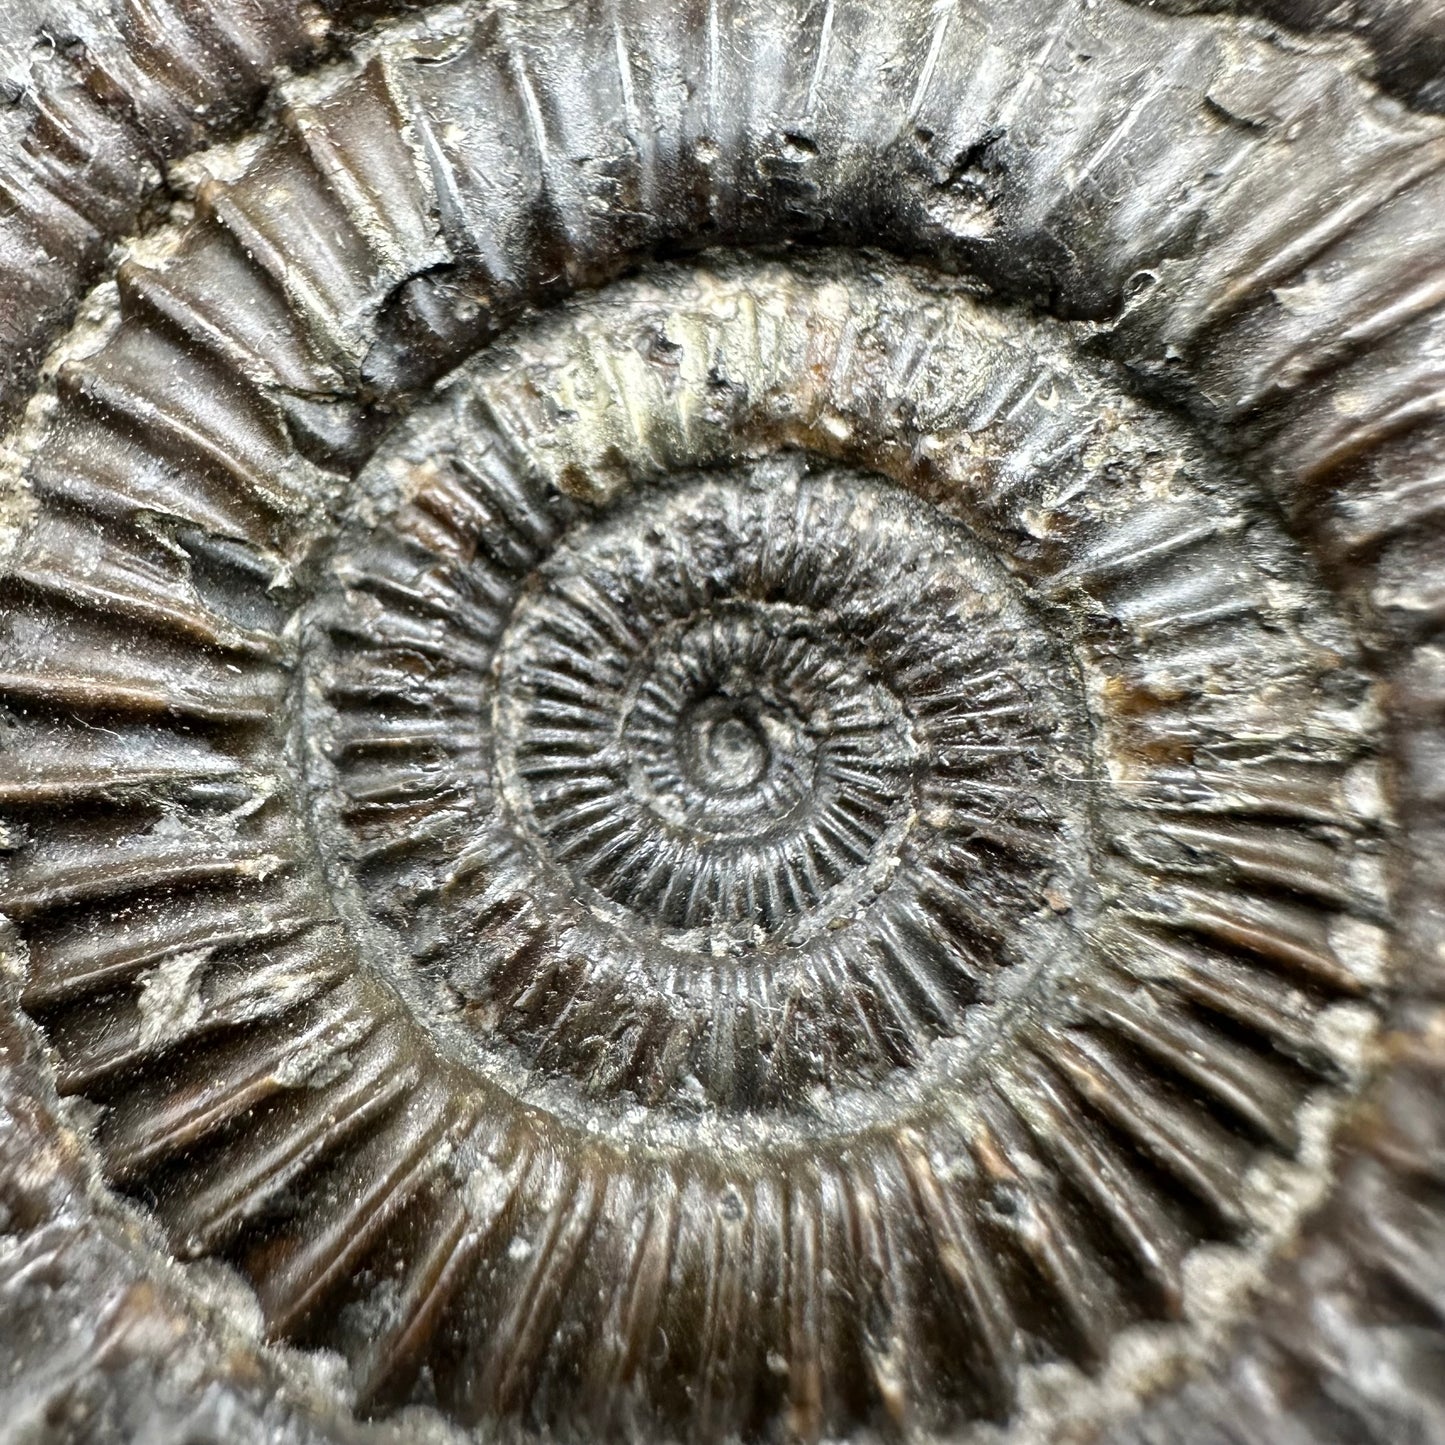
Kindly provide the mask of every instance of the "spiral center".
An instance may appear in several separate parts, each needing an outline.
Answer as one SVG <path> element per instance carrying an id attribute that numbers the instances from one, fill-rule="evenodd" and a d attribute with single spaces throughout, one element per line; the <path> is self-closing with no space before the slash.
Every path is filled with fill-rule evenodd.
<path id="1" fill-rule="evenodd" d="M 788 727 L 786 723 L 749 710 L 746 705 L 728 697 L 712 697 L 697 706 L 686 721 L 681 743 L 684 765 L 702 788 L 719 795 L 734 795 L 755 789 L 769 771 L 773 751 L 768 732 Z"/>
<path id="2" fill-rule="evenodd" d="M 902 655 L 881 629 L 890 603 L 853 566 L 855 528 L 866 525 L 876 503 L 871 489 L 853 481 L 833 483 L 731 479 L 699 482 L 578 531 L 555 551 L 512 619 L 501 648 L 500 761 L 516 808 L 543 855 L 647 929 L 680 930 L 675 946 L 706 947 L 735 953 L 781 933 L 822 929 L 883 884 L 916 820 L 916 791 L 923 755 L 907 703 L 878 662 Z M 777 552 L 789 496 L 815 509 L 819 548 L 789 556 Z M 673 540 L 671 551 L 636 545 L 639 524 Z"/>
<path id="3" fill-rule="evenodd" d="M 1011 580 L 964 525 L 879 477 L 787 455 L 725 470 L 684 473 L 562 520 L 536 504 L 506 586 L 494 576 L 501 545 L 491 519 L 520 504 L 468 473 L 491 531 L 457 571 L 474 607 L 456 626 L 441 685 L 477 741 L 457 744 L 467 788 L 426 820 L 457 842 L 426 949 L 446 961 L 447 985 L 477 1023 L 602 1094 L 624 1091 L 689 1110 L 702 1098 L 729 1109 L 767 1110 L 923 1063 L 932 1039 L 982 1040 L 997 978 L 1017 967 L 1020 982 L 1070 941 L 1068 920 L 1038 915 L 1044 886 L 1073 874 L 1062 839 L 1079 828 L 1053 771 L 1062 742 L 1079 735 L 1068 671 Z M 384 903 L 402 918 L 413 901 L 402 877 Z M 397 666 L 428 666 L 396 651 Z"/>

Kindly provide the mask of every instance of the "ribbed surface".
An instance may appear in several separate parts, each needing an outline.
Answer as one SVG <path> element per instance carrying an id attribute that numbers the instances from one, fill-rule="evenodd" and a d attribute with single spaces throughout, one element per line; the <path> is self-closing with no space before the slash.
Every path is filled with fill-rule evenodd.
<path id="1" fill-rule="evenodd" d="M 1040 1368 L 1107 1375 L 1119 1335 L 1142 1321 L 1196 1321 L 1190 1261 L 1202 1243 L 1240 1260 L 1270 1242 L 1269 1182 L 1298 1178 L 1318 1112 L 1359 1083 L 1353 1046 L 1390 982 L 1379 725 L 1350 617 L 1398 675 L 1403 813 L 1428 860 L 1437 787 L 1438 478 L 1441 126 L 1375 102 L 1320 57 L 1125 8 L 708 4 L 480 10 L 450 41 L 400 38 L 354 75 L 291 107 L 242 179 L 204 188 L 195 223 L 165 261 L 120 272 L 121 324 L 95 354 L 70 366 L 28 479 L 38 506 L 4 582 L 5 801 L 18 822 L 2 894 L 30 949 L 23 1006 L 44 1024 L 61 1090 L 105 1104 L 95 1140 L 109 1181 L 155 1203 L 177 1253 L 236 1262 L 278 1337 L 343 1353 L 366 1410 L 422 1400 L 469 1424 L 504 1417 L 568 1432 L 811 1439 L 1007 1422 L 1027 1408 Z M 278 22 L 251 34 L 197 10 L 189 30 L 148 11 L 114 73 L 149 128 L 183 146 L 188 115 L 221 103 L 213 71 L 259 77 L 304 39 Z M 665 268 L 510 333 L 363 468 L 381 420 L 534 306 L 613 279 L 660 249 L 807 240 L 929 257 L 934 274 L 824 257 Z M 1430 1212 L 1379 1206 L 1358 1257 L 1435 1308 Z M 1187 412 L 1246 471 L 1243 485 L 1194 437 L 1081 358 L 1090 339 Z M 688 711 L 733 668 L 769 695 L 752 734 Z M 764 792 L 784 841 L 730 843 L 737 790 Z M 958 274 L 1054 314 L 1037 322 L 970 297 Z M 829 687 L 858 711 L 855 752 L 815 740 L 841 726 Z"/>

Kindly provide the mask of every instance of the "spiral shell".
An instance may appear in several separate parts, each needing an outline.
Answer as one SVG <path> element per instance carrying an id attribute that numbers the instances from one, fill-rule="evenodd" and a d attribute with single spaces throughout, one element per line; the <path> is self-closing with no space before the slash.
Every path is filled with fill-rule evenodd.
<path id="1" fill-rule="evenodd" d="M 1322 46 L 1289 47 L 1246 25 L 1103 7 L 571 0 L 543 7 L 461 4 L 379 29 L 347 62 L 292 84 L 257 140 L 211 156 L 186 212 L 128 248 L 17 433 L 17 523 L 0 586 L 1 796 L 12 816 L 0 903 L 17 928 L 18 1015 L 74 1124 L 85 1205 L 153 1256 L 225 1279 L 230 1323 L 257 1311 L 256 1369 L 325 1384 L 319 1431 L 359 1413 L 387 1429 L 660 1440 L 1035 1439 L 1182 1427 L 1264 1358 L 1281 1405 L 1304 1353 L 1269 1324 L 1304 1275 L 1329 1294 L 1359 1189 L 1387 1222 L 1398 1172 L 1430 1176 L 1433 1048 L 1436 598 L 1445 125 L 1378 97 Z M 1416 1323 L 1443 1298 L 1410 1274 L 1439 1215 L 1348 1244 L 1373 1310 Z M 1390 1439 L 1424 1375 L 1362 1412 Z"/>

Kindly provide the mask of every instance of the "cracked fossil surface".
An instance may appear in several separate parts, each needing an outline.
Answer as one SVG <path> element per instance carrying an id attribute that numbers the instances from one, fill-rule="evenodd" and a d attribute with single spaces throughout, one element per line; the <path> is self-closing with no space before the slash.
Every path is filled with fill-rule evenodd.
<path id="1" fill-rule="evenodd" d="M 1445 82 L 1445 11 L 1432 3 L 1131 5 L 1122 0 L 616 0 L 302 7 L 265 0 L 27 0 L 0 22 L 1 286 L 0 459 L 0 1437 L 29 1441 L 556 1441 L 1387 1442 L 1445 1440 L 1445 831 Z"/>

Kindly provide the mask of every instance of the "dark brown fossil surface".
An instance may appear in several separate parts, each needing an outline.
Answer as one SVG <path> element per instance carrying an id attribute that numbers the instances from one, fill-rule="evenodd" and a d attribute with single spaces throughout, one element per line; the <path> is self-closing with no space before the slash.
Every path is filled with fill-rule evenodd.
<path id="1" fill-rule="evenodd" d="M 0 1440 L 565 1441 L 1445 1441 L 1445 832 L 1445 98 L 1439 5 L 1129 4 L 1122 0 L 623 0 L 300 7 L 259 0 L 22 4 L 0 18 L 0 411 L 10 428 L 0 456 Z"/>

